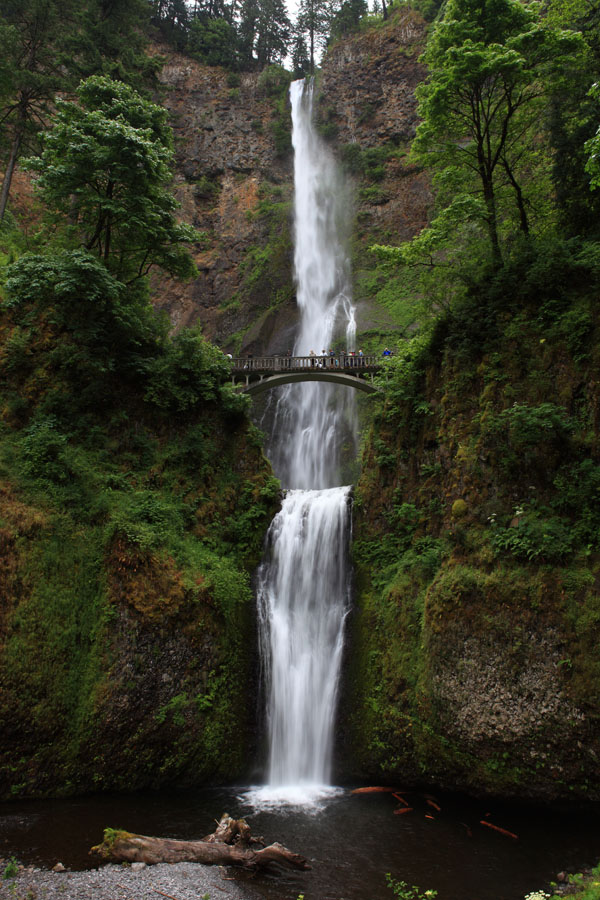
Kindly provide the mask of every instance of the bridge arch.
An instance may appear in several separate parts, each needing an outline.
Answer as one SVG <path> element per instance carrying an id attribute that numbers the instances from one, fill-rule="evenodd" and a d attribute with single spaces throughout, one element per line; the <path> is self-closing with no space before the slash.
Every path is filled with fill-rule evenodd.
<path id="1" fill-rule="evenodd" d="M 276 374 L 253 381 L 242 387 L 242 392 L 251 395 L 256 395 L 272 388 L 295 382 L 318 381 L 327 382 L 344 385 L 369 394 L 377 393 L 381 390 L 370 381 L 355 375 L 318 370 L 312 373 L 312 371 Z"/>

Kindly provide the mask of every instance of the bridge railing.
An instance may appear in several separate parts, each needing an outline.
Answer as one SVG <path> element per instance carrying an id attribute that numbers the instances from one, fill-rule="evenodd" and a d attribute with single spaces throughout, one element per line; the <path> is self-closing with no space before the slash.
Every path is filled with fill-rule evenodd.
<path id="1" fill-rule="evenodd" d="M 320 368 L 331 369 L 339 371 L 372 371 L 380 367 L 382 363 L 381 358 L 374 356 L 341 354 L 333 356 L 329 355 L 269 357 L 235 357 L 230 360 L 233 373 L 247 374 L 251 372 L 256 372 L 261 374 L 291 371 L 302 371 L 307 369 Z"/>

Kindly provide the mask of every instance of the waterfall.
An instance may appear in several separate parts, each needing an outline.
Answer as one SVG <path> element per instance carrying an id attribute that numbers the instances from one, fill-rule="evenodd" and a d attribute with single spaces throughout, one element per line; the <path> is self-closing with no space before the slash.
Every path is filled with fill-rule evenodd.
<path id="1" fill-rule="evenodd" d="M 313 126 L 313 82 L 296 81 L 290 87 L 292 114 L 292 142 L 294 150 L 294 265 L 298 305 L 301 316 L 299 332 L 294 347 L 294 355 L 328 352 L 335 337 L 343 337 L 346 351 L 353 350 L 356 327 L 351 295 L 351 269 L 348 248 L 348 224 L 351 220 L 347 189 L 335 159 Z M 307 382 L 283 388 L 277 405 L 268 454 L 284 487 L 312 490 L 328 488 L 341 482 L 341 455 L 343 445 L 348 446 L 347 454 L 354 459 L 357 452 L 357 429 L 354 391 L 321 382 Z"/>
<path id="2" fill-rule="evenodd" d="M 334 719 L 343 643 L 344 622 L 349 602 L 348 548 L 350 523 L 349 486 L 341 486 L 341 446 L 350 444 L 354 455 L 357 431 L 354 391 L 322 382 L 303 382 L 280 390 L 268 453 L 287 492 L 281 510 L 269 528 L 266 553 L 258 572 L 258 601 L 261 658 L 266 689 L 269 750 L 267 785 L 254 796 L 262 801 L 311 803 L 326 790 L 330 782 Z M 350 219 L 343 180 L 334 159 L 313 126 L 313 83 L 300 81 L 290 85 L 293 124 L 295 215 L 294 224 L 295 246 L 294 267 L 301 321 L 293 353 L 299 355 L 328 353 L 333 340 L 343 338 L 346 350 L 353 349 L 356 325 L 351 296 L 350 266 L 345 229 Z"/>

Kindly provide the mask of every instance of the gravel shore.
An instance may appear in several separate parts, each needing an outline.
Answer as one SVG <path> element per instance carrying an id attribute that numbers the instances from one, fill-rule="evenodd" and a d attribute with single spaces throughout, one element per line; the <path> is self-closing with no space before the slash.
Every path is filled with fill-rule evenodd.
<path id="1" fill-rule="evenodd" d="M 132 866 L 109 865 L 96 869 L 73 872 L 68 871 L 60 872 L 31 868 L 22 868 L 15 877 L 0 880 L 0 900 L 160 900 L 161 896 L 170 900 L 204 900 L 206 895 L 212 900 L 256 900 L 257 895 L 234 881 L 229 881 L 226 869 L 191 863 L 163 864 L 149 866 L 139 863 Z"/>

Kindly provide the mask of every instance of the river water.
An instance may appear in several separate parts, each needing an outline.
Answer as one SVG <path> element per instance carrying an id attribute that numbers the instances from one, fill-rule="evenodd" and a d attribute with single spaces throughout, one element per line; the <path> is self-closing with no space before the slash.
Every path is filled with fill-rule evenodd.
<path id="1" fill-rule="evenodd" d="M 88 868 L 94 865 L 86 853 L 92 845 L 100 842 L 104 828 L 108 826 L 167 837 L 197 839 L 212 831 L 222 812 L 246 816 L 252 830 L 270 842 L 277 840 L 310 859 L 312 871 L 262 873 L 251 878 L 232 869 L 223 870 L 223 877 L 243 883 L 247 900 L 296 900 L 301 892 L 307 900 L 394 900 L 385 882 L 385 873 L 425 889 L 438 889 L 438 900 L 521 900 L 528 892 L 544 887 L 561 869 L 580 870 L 584 864 L 595 864 L 598 856 L 598 819 L 588 816 L 514 807 L 436 793 L 434 799 L 441 811 L 434 810 L 421 792 L 404 794 L 414 811 L 403 815 L 393 814 L 399 805 L 390 794 L 355 795 L 342 790 L 311 810 L 289 806 L 257 811 L 247 802 L 245 788 L 193 791 L 168 791 L 127 795 L 99 795 L 71 800 L 34 801 L 0 804 L 0 855 L 51 866 L 59 860 L 69 868 Z M 484 819 L 518 835 L 516 841 L 479 824 Z"/>

